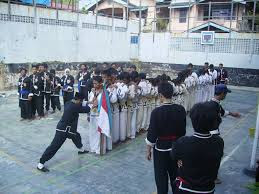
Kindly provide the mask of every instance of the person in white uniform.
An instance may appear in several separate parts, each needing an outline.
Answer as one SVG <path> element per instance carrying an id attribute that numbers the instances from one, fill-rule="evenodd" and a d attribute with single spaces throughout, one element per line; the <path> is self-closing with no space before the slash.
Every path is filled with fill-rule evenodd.
<path id="1" fill-rule="evenodd" d="M 117 83 L 117 95 L 119 100 L 120 108 L 120 112 L 119 117 L 120 123 L 119 127 L 120 131 L 120 141 L 124 141 L 126 140 L 127 132 L 127 112 L 128 114 L 126 102 L 127 101 L 129 89 L 128 88 L 127 83 L 125 83 L 125 80 L 129 80 L 126 78 L 129 76 L 127 72 L 122 72 L 118 77 L 119 79 Z"/>
<path id="2" fill-rule="evenodd" d="M 152 83 L 150 81 L 151 77 L 148 81 L 147 79 L 147 89 L 148 91 L 146 107 L 147 107 L 147 115 L 146 122 L 144 128 L 146 130 L 148 130 L 150 119 L 152 107 L 152 98 L 154 94 L 154 88 L 152 87 Z"/>
<path id="3" fill-rule="evenodd" d="M 137 85 L 138 81 L 138 72 L 136 71 L 132 71 L 130 74 L 130 81 L 131 79 L 129 86 L 129 92 L 130 106 L 128 106 L 128 114 L 130 114 L 130 116 L 128 118 L 132 119 L 131 120 L 127 122 L 131 124 L 128 125 L 129 128 L 129 132 L 130 132 L 129 138 L 134 139 L 136 135 L 137 125 L 137 110 L 138 96 L 140 92 L 137 90 L 139 90 Z"/>
<path id="4" fill-rule="evenodd" d="M 145 80 L 146 76 L 144 73 L 139 73 L 139 80 L 138 87 L 140 90 L 138 105 L 137 118 L 137 132 L 139 132 L 142 128 L 142 124 L 144 116 L 144 104 L 145 98 L 144 94 L 146 89 L 146 84 Z"/>
<path id="5" fill-rule="evenodd" d="M 147 112 L 147 97 L 150 93 L 151 88 L 150 88 L 146 79 L 146 74 L 144 73 L 140 73 L 139 76 L 141 80 L 140 81 L 138 85 L 141 89 L 141 100 L 140 98 L 142 105 L 143 103 L 143 115 L 140 126 L 140 129 L 144 130 L 145 129 L 146 129 Z"/>
<path id="6" fill-rule="evenodd" d="M 211 93 L 211 99 L 214 95 L 215 91 L 215 86 L 217 83 L 217 71 L 214 69 L 214 65 L 212 64 L 210 64 L 209 68 L 209 72 L 212 77 Z"/>
<path id="7" fill-rule="evenodd" d="M 111 83 L 108 87 L 107 89 L 109 93 L 110 100 L 112 112 L 112 142 L 114 143 L 118 143 L 119 141 L 119 111 L 120 113 L 119 106 L 117 92 L 117 88 L 116 81 L 118 73 L 115 69 L 112 68 L 111 75 Z"/>
<path id="8" fill-rule="evenodd" d="M 90 114 L 90 121 L 89 140 L 90 152 L 97 153 L 95 154 L 100 154 L 100 139 L 101 135 L 99 131 L 98 130 L 98 126 L 97 126 L 99 114 L 98 109 L 98 107 L 94 107 L 96 108 L 92 108 Z M 100 76 L 97 76 L 93 77 L 93 88 L 90 93 L 88 97 L 88 103 L 89 105 L 94 104 L 99 104 L 101 100 L 101 97 L 103 88 L 102 77 Z M 106 141 L 104 141 L 104 146 L 105 144 L 104 150 L 106 150 Z"/>

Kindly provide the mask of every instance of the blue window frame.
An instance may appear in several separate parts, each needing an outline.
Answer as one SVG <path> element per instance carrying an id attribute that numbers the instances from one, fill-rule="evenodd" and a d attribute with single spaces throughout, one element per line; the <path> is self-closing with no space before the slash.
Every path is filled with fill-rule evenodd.
<path id="1" fill-rule="evenodd" d="M 138 44 L 138 36 L 131 36 L 131 44 Z"/>

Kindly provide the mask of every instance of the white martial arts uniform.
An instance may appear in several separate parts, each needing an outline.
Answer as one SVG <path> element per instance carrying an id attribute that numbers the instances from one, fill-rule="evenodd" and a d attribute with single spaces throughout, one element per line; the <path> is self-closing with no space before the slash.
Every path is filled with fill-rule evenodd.
<path id="1" fill-rule="evenodd" d="M 120 123 L 119 127 L 120 131 L 120 141 L 125 141 L 127 136 L 127 120 L 128 112 L 126 103 L 128 95 L 129 90 L 127 85 L 119 82 L 118 84 L 117 82 L 117 94 L 120 104 L 120 108 L 121 110 L 119 116 Z"/>
<path id="2" fill-rule="evenodd" d="M 148 130 L 149 125 L 150 121 L 151 113 L 152 109 L 152 105 L 151 101 L 152 97 L 154 94 L 154 88 L 152 88 L 152 84 L 148 81 L 147 82 L 147 101 L 146 105 L 147 109 L 147 113 L 146 120 L 144 128 L 146 130 Z"/>
<path id="3" fill-rule="evenodd" d="M 158 95 L 158 86 L 155 87 L 156 92 L 155 105 L 154 109 L 160 106 L 161 103 L 159 98 Z"/>
<path id="4" fill-rule="evenodd" d="M 191 85 L 190 81 L 191 81 L 189 76 L 185 79 L 184 83 L 185 87 L 184 88 L 184 93 L 183 91 L 184 95 L 183 93 L 184 97 L 184 107 L 187 113 L 189 110 L 189 106 L 190 92 L 191 92 L 190 89 Z"/>
<path id="5" fill-rule="evenodd" d="M 117 143 L 119 140 L 119 106 L 117 94 L 117 87 L 116 89 L 115 85 L 112 85 L 107 88 L 107 89 L 109 93 L 110 103 L 111 103 L 112 115 L 112 127 L 111 131 L 112 137 L 112 141 L 113 143 Z"/>
<path id="6" fill-rule="evenodd" d="M 139 108 L 137 116 L 137 124 L 138 130 L 142 129 L 146 129 L 145 128 L 147 116 L 147 110 L 146 103 L 147 99 L 148 91 L 147 81 L 145 80 L 141 80 L 138 85 L 141 89 L 141 93 L 140 97 L 139 104 L 138 103 Z"/>
<path id="7" fill-rule="evenodd" d="M 199 75 L 199 83 L 198 98 L 198 103 L 203 102 L 204 102 L 205 98 L 204 99 L 205 93 L 205 87 L 206 81 L 205 83 L 206 79 L 205 81 L 205 75 L 201 75 L 200 77 Z"/>
<path id="8" fill-rule="evenodd" d="M 198 97 L 197 93 L 198 93 L 199 80 L 198 76 L 196 72 L 192 72 L 192 73 L 191 75 L 194 80 L 193 85 L 193 92 L 194 100 L 191 104 L 191 106 L 192 108 L 194 104 L 198 103 Z"/>
<path id="9" fill-rule="evenodd" d="M 177 103 L 178 97 L 179 89 L 177 85 L 176 86 L 173 82 L 169 82 L 173 87 L 173 91 L 172 102 L 173 104 L 177 104 L 178 102 Z"/>
<path id="10" fill-rule="evenodd" d="M 127 104 L 126 102 L 127 106 L 127 137 L 130 138 L 131 136 L 131 126 L 133 111 L 134 113 L 132 99 L 134 99 L 136 94 L 135 95 L 136 91 L 135 93 L 135 87 L 133 83 L 130 83 L 128 87 L 129 89 L 128 97 L 127 100 Z"/>
<path id="11" fill-rule="evenodd" d="M 193 76 L 191 74 L 189 77 L 189 86 L 188 90 L 189 92 L 188 107 L 189 112 L 193 106 L 194 105 L 196 101 L 195 96 L 196 98 L 195 93 L 195 80 Z"/>
<path id="12" fill-rule="evenodd" d="M 214 97 L 215 90 L 215 86 L 217 82 L 217 71 L 214 69 L 213 71 L 209 71 L 211 76 L 212 76 L 212 85 L 211 88 L 212 86 L 211 91 L 211 98 Z"/>
<path id="13" fill-rule="evenodd" d="M 98 108 L 92 108 L 90 114 L 90 123 L 89 136 L 89 140 L 90 152 L 97 153 L 95 154 L 100 154 L 100 139 L 101 135 L 99 131 L 98 130 L 98 119 L 99 117 Z M 98 102 L 100 102 L 102 93 L 96 93 L 94 89 L 93 88 L 88 97 L 88 101 L 90 105 L 93 101 L 93 100 L 97 98 Z M 104 140 L 104 149 L 106 152 L 106 140 Z"/>
<path id="14" fill-rule="evenodd" d="M 211 77 L 208 73 L 205 73 L 205 82 L 204 97 L 204 102 L 205 102 L 211 99 L 210 97 L 211 89 L 211 82 L 210 82 L 211 80 L 212 82 Z"/>
<path id="15" fill-rule="evenodd" d="M 137 128 L 136 124 L 137 114 L 137 103 L 138 99 L 137 88 L 134 82 L 131 82 L 129 86 L 129 92 L 127 104 L 128 106 L 128 124 L 127 129 L 128 137 L 132 139 L 135 138 L 136 134 L 136 130 Z"/>
<path id="16" fill-rule="evenodd" d="M 156 100 L 158 97 L 158 87 L 156 86 L 152 86 L 152 87 L 151 91 L 152 89 L 151 94 L 153 94 L 151 100 L 151 114 L 152 112 L 156 107 Z"/>

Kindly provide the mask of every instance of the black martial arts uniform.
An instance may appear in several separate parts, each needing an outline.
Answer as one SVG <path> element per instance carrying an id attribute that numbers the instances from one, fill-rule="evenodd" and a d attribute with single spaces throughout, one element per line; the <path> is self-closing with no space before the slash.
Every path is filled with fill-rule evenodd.
<path id="1" fill-rule="evenodd" d="M 157 194 L 164 194 L 168 193 L 168 177 L 169 175 L 171 186 L 175 180 L 176 174 L 176 162 L 172 160 L 170 156 L 170 152 L 172 148 L 172 144 L 180 137 L 186 135 L 186 112 L 183 106 L 175 104 L 163 104 L 163 105 L 153 110 L 151 114 L 150 124 L 146 140 L 147 144 L 154 147 L 153 152 L 154 168 L 155 174 L 155 178 L 157 189 Z"/>
<path id="2" fill-rule="evenodd" d="M 61 85 L 61 79 L 57 76 L 52 76 L 51 83 L 51 92 L 52 90 L 51 97 L 51 106 L 54 112 L 55 112 L 56 108 L 59 110 L 61 110 L 60 99 L 59 100 Z"/>
<path id="3" fill-rule="evenodd" d="M 211 130 L 210 133 L 213 135 L 220 135 L 219 125 L 221 124 L 222 120 L 222 118 L 220 117 L 227 116 L 229 113 L 229 111 L 223 110 L 225 109 L 221 106 L 220 101 L 216 100 L 218 99 L 212 98 L 212 100 L 210 102 L 213 107 L 214 105 L 214 110 L 216 110 L 218 114 L 217 121 L 217 126 L 216 128 Z"/>
<path id="4" fill-rule="evenodd" d="M 227 70 L 223 69 L 218 69 L 217 71 L 218 75 L 217 80 L 217 84 L 226 84 L 227 82 L 228 77 L 228 73 Z"/>
<path id="5" fill-rule="evenodd" d="M 87 102 L 88 98 L 88 92 L 87 85 L 86 85 L 88 80 L 90 79 L 90 74 L 86 71 L 84 72 L 82 71 L 78 73 L 77 77 L 78 83 L 78 87 L 79 93 L 81 93 L 84 97 L 84 98 Z"/>
<path id="6" fill-rule="evenodd" d="M 206 193 L 210 194 L 214 193 L 215 187 L 215 179 L 217 178 L 217 174 L 223 154 L 224 141 L 221 137 L 209 134 L 209 131 L 207 134 L 203 134 L 195 132 L 193 136 L 189 136 L 182 137 L 177 140 L 173 146 L 172 151 L 172 157 L 178 160 L 182 160 L 182 166 L 178 170 L 176 181 L 175 180 L 174 194 L 202 193 Z"/>
<path id="7" fill-rule="evenodd" d="M 64 75 L 61 79 L 61 84 L 63 88 L 63 98 L 64 104 L 69 101 L 73 99 L 74 95 L 74 77 L 71 75 Z"/>
<path id="8" fill-rule="evenodd" d="M 91 112 L 89 106 L 82 106 L 82 104 L 77 104 L 72 100 L 68 102 L 67 102 L 64 107 L 64 111 L 63 115 L 61 119 L 58 123 L 56 129 L 56 133 L 54 138 L 51 143 L 45 151 L 40 159 L 40 163 L 43 164 L 47 161 L 51 159 L 53 157 L 63 144 L 67 138 L 71 139 L 77 148 L 79 149 L 83 147 L 80 134 L 77 131 L 77 127 L 79 115 L 79 113 L 87 113 Z"/>
<path id="9" fill-rule="evenodd" d="M 21 118 L 26 119 L 30 119 L 32 118 L 31 105 L 31 100 L 29 100 L 29 97 L 33 97 L 32 88 L 32 86 L 30 78 L 27 76 L 23 76 L 25 77 L 20 77 L 18 83 L 18 88 L 19 102 L 19 106 L 21 109 Z"/>
<path id="10" fill-rule="evenodd" d="M 43 88 L 42 92 L 43 96 L 42 99 L 43 97 L 43 107 L 44 105 L 44 97 L 46 102 L 45 108 L 47 112 L 48 111 L 49 111 L 50 106 L 51 92 L 51 79 L 52 77 L 50 73 L 48 72 L 42 72 L 41 74 L 40 72 L 41 79 L 43 83 Z M 49 79 L 46 78 L 48 77 Z"/>
<path id="11" fill-rule="evenodd" d="M 32 116 L 34 117 L 37 110 L 38 116 L 44 116 L 44 109 L 42 97 L 43 85 L 43 80 L 41 78 L 40 74 L 36 73 L 29 76 L 30 79 L 32 84 L 32 90 L 33 94 L 32 101 Z"/>

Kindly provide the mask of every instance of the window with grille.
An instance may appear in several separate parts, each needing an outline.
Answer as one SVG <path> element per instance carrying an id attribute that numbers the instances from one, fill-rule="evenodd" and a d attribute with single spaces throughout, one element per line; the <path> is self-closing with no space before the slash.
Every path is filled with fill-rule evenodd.
<path id="1" fill-rule="evenodd" d="M 187 16 L 188 8 L 183 8 L 179 9 L 179 23 L 186 23 Z"/>

